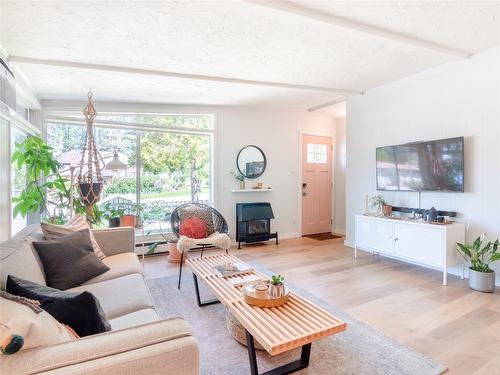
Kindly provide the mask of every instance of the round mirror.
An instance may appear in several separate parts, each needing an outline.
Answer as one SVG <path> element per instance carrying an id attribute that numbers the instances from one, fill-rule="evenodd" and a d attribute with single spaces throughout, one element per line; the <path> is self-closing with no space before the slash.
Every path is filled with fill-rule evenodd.
<path id="1" fill-rule="evenodd" d="M 239 172 L 247 178 L 251 179 L 256 178 L 260 176 L 264 173 L 266 166 L 266 158 L 264 153 L 259 147 L 252 145 L 248 145 L 241 149 L 238 154 L 236 163 L 238 168 Z"/>

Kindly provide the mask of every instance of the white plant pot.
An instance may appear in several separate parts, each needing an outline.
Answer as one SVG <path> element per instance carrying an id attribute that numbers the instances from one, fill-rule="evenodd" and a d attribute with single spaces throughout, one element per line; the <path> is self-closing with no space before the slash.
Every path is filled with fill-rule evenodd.
<path id="1" fill-rule="evenodd" d="M 271 284 L 270 283 L 270 287 L 269 291 L 271 298 L 281 298 L 284 294 L 284 286 L 282 283 L 277 285 Z"/>
<path id="2" fill-rule="evenodd" d="M 490 293 L 494 292 L 495 286 L 495 271 L 487 272 L 481 272 L 475 271 L 469 268 L 469 287 L 474 290 L 481 292 Z"/>

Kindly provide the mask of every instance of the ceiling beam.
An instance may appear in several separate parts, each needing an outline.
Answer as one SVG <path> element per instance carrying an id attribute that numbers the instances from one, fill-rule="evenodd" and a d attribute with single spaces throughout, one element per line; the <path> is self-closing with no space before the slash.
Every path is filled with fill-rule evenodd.
<path id="1" fill-rule="evenodd" d="M 341 103 L 346 101 L 346 98 L 342 97 L 334 100 L 328 101 L 318 105 L 311 107 L 307 109 L 308 112 L 312 112 L 332 106 L 336 104 Z"/>
<path id="2" fill-rule="evenodd" d="M 363 91 L 340 88 L 307 85 L 301 84 L 280 82 L 260 81 L 226 77 L 179 73 L 155 70 L 109 65 L 84 63 L 71 61 L 42 59 L 19 56 L 10 56 L 8 61 L 14 63 L 24 63 L 29 64 L 84 69 L 115 72 L 133 74 L 148 75 L 182 79 L 208 81 L 257 86 L 280 88 L 304 90 L 329 92 L 349 95 L 354 94 L 362 94 Z"/>
<path id="3" fill-rule="evenodd" d="M 449 55 L 461 58 L 468 58 L 472 56 L 472 52 L 459 49 L 430 41 L 399 32 L 354 20 L 300 5 L 291 1 L 283 0 L 244 0 L 244 1 L 266 7 L 308 18 L 340 27 L 351 30 L 409 45 L 430 50 Z"/>

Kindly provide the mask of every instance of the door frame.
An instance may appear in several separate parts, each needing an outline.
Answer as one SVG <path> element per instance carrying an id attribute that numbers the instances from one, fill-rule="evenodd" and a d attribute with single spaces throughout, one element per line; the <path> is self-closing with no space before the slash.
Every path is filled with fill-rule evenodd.
<path id="1" fill-rule="evenodd" d="M 303 234 L 302 225 L 302 159 L 303 161 L 302 148 L 303 144 L 302 140 L 304 135 L 318 136 L 327 138 L 331 138 L 332 142 L 332 148 L 331 152 L 332 164 L 331 166 L 332 172 L 331 203 L 332 201 L 331 212 L 332 221 L 331 226 L 331 233 L 334 233 L 335 224 L 334 207 L 335 209 L 334 198 L 335 185 L 334 180 L 335 156 L 334 152 L 335 150 L 335 136 L 331 134 L 324 134 L 326 133 L 299 130 L 298 135 L 298 148 L 299 152 L 298 163 L 298 180 L 297 184 L 298 188 L 298 218 L 297 223 L 298 227 L 298 231 L 300 238 Z"/>

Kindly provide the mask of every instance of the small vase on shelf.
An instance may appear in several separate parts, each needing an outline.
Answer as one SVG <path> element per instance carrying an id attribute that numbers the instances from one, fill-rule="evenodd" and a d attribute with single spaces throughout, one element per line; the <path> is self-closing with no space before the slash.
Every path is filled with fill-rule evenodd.
<path id="1" fill-rule="evenodd" d="M 239 181 L 239 186 L 240 190 L 244 190 L 245 188 L 245 182 L 246 181 L 243 180 Z"/>

